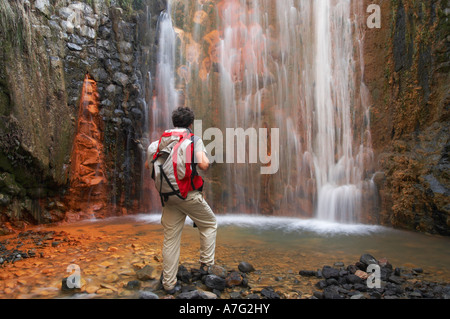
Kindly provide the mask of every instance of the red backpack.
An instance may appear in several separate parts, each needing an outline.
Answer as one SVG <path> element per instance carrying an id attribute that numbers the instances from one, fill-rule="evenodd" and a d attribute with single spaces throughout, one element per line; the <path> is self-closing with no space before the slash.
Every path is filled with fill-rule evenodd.
<path id="1" fill-rule="evenodd" d="M 204 182 L 201 176 L 198 175 L 195 162 L 194 146 L 195 135 L 188 129 L 175 129 L 164 132 L 160 140 L 152 143 L 149 147 L 147 153 L 147 158 L 155 185 L 160 194 L 162 206 L 168 201 L 170 196 L 176 196 L 181 199 L 185 200 L 189 192 L 195 190 L 202 190 Z"/>

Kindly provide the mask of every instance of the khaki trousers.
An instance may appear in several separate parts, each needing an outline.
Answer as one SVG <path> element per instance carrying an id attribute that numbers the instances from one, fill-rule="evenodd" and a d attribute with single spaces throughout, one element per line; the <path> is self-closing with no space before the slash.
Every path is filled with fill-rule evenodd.
<path id="1" fill-rule="evenodd" d="M 215 216 L 210 207 L 203 197 L 202 193 L 198 191 L 193 191 L 188 193 L 186 200 L 182 200 L 174 196 L 170 197 L 169 201 L 165 203 L 163 210 L 161 221 L 164 228 L 164 237 L 162 255 L 163 253 L 163 285 L 166 290 L 170 290 L 175 287 L 177 280 L 176 276 L 178 270 L 180 254 L 180 247 L 182 231 L 185 223 L 186 216 L 188 216 L 194 221 L 198 228 L 200 235 L 200 263 L 204 263 L 208 266 L 214 264 L 215 248 L 217 228 L 217 224 Z"/>

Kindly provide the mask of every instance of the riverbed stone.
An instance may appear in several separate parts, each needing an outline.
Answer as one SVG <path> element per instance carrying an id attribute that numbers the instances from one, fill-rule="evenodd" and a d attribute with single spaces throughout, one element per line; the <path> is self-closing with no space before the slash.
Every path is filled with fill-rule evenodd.
<path id="1" fill-rule="evenodd" d="M 377 264 L 378 266 L 378 262 L 372 255 L 368 254 L 362 254 L 360 258 L 360 262 L 367 266 L 369 266 L 371 264 Z"/>
<path id="2" fill-rule="evenodd" d="M 226 278 L 226 283 L 227 287 L 229 287 L 238 286 L 242 284 L 243 278 L 238 272 L 232 271 Z"/>
<path id="3" fill-rule="evenodd" d="M 143 268 L 136 271 L 137 278 L 142 281 L 152 280 L 156 278 L 156 272 L 155 270 L 152 266 L 148 265 L 147 265 L 143 267 Z"/>
<path id="4" fill-rule="evenodd" d="M 190 282 L 192 278 L 192 273 L 189 271 L 188 271 L 186 267 L 182 265 L 180 265 L 178 269 L 177 276 L 178 279 L 185 283 L 190 283 Z"/>
<path id="5" fill-rule="evenodd" d="M 389 281 L 395 284 L 399 285 L 403 283 L 403 279 L 400 277 L 393 275 L 389 277 L 388 280 Z"/>
<path id="6" fill-rule="evenodd" d="M 347 282 L 350 284 L 354 284 L 361 283 L 363 282 L 362 278 L 359 277 L 359 276 L 352 274 L 350 274 L 345 277 Z"/>
<path id="7" fill-rule="evenodd" d="M 159 299 L 158 295 L 153 292 L 144 290 L 140 290 L 142 291 L 139 291 L 139 299 Z"/>
<path id="8" fill-rule="evenodd" d="M 177 297 L 176 295 L 176 299 L 209 299 L 207 295 L 203 292 L 198 290 L 192 290 L 194 291 L 184 292 L 180 293 Z"/>
<path id="9" fill-rule="evenodd" d="M 129 281 L 126 285 L 125 288 L 129 290 L 136 290 L 140 289 L 142 284 L 141 283 L 139 280 L 131 280 L 133 281 Z"/>
<path id="10" fill-rule="evenodd" d="M 316 271 L 304 270 L 300 270 L 299 273 L 301 276 L 306 277 L 312 277 L 317 276 L 317 272 Z"/>
<path id="11" fill-rule="evenodd" d="M 324 289 L 323 294 L 324 299 L 343 299 L 343 298 L 339 293 L 338 287 L 336 286 L 329 286 Z"/>
<path id="12" fill-rule="evenodd" d="M 261 295 L 267 299 L 281 299 L 280 295 L 273 290 L 273 288 L 265 288 L 261 290 Z"/>
<path id="13" fill-rule="evenodd" d="M 244 261 L 239 263 L 238 268 L 241 272 L 245 273 L 249 273 L 255 271 L 255 268 L 249 263 Z"/>
<path id="14" fill-rule="evenodd" d="M 225 279 L 227 276 L 227 272 L 225 268 L 215 264 L 208 267 L 208 274 L 212 274 L 220 277 Z"/>
<path id="15" fill-rule="evenodd" d="M 223 291 L 226 287 L 226 280 L 216 275 L 207 275 L 205 279 L 205 284 L 209 289 L 214 290 Z"/>
<path id="16" fill-rule="evenodd" d="M 324 266 L 322 269 L 322 275 L 325 279 L 334 278 L 339 278 L 339 270 L 331 267 L 329 266 Z"/>

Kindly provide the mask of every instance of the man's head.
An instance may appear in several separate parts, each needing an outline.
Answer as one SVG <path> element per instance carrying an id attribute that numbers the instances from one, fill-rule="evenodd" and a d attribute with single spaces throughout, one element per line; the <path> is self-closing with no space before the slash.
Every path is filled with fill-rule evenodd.
<path id="1" fill-rule="evenodd" d="M 190 108 L 186 107 L 178 107 L 172 114 L 172 120 L 174 127 L 185 128 L 189 128 L 190 125 L 193 124 L 195 118 L 195 114 L 194 113 Z"/>

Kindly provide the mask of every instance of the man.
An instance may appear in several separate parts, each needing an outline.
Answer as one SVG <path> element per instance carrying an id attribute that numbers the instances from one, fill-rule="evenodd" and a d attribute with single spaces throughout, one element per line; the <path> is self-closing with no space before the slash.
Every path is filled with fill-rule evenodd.
<path id="1" fill-rule="evenodd" d="M 215 216 L 213 212 L 203 196 L 201 190 L 194 190 L 187 193 L 186 199 L 182 199 L 176 196 L 170 196 L 164 203 L 163 211 L 161 221 L 164 228 L 163 257 L 163 267 L 162 282 L 164 289 L 167 293 L 172 294 L 180 290 L 176 277 L 179 264 L 181 235 L 185 222 L 186 216 L 189 216 L 194 222 L 200 233 L 200 264 L 203 269 L 214 264 L 217 224 Z M 172 113 L 172 122 L 176 129 L 186 129 L 189 133 L 192 132 L 192 127 L 195 116 L 192 110 L 186 107 L 180 107 Z M 205 171 L 209 168 L 209 161 L 203 141 L 198 137 L 194 137 L 194 149 L 195 159 L 193 164 L 199 169 Z"/>

